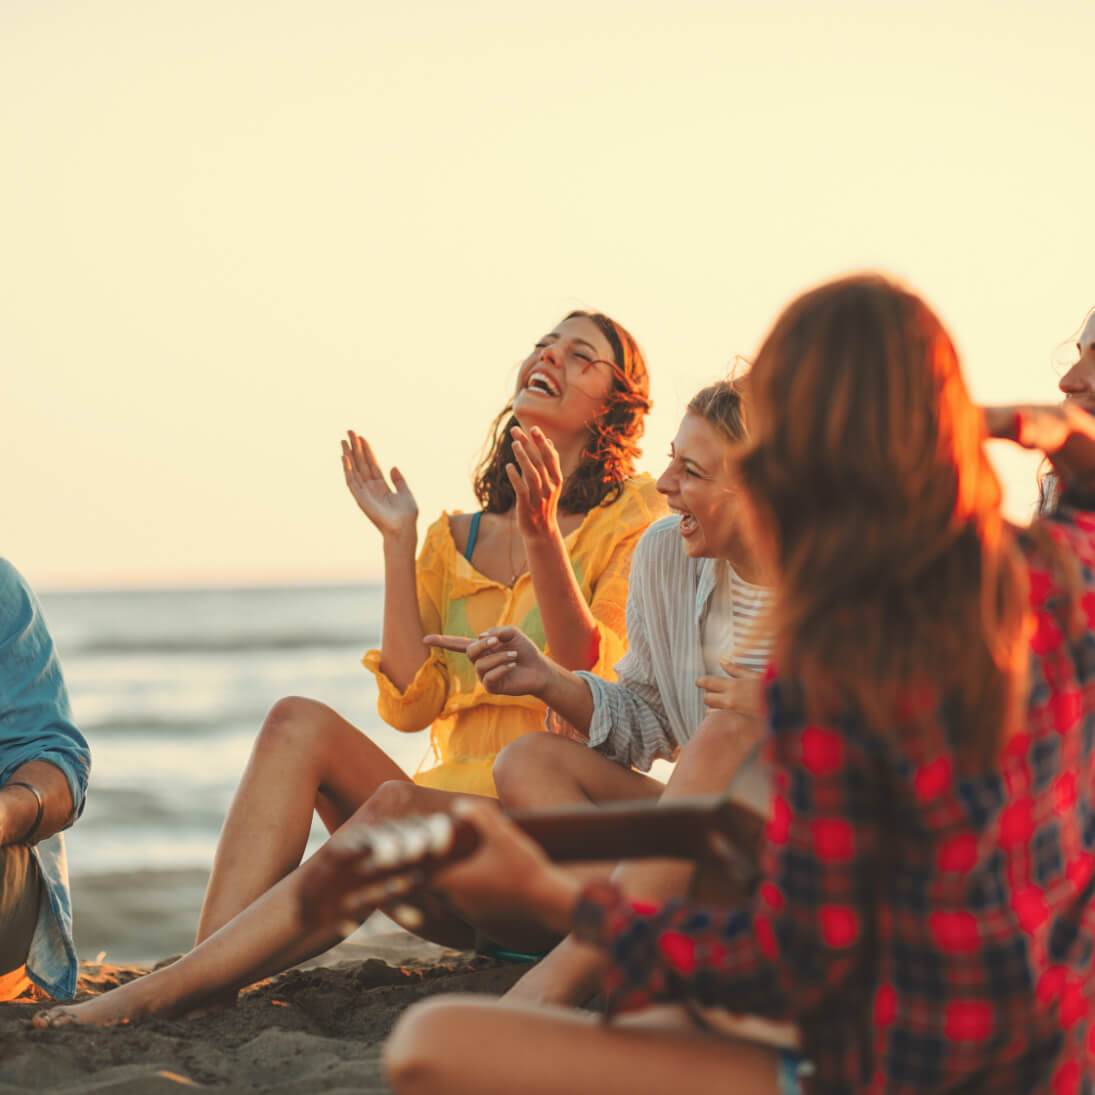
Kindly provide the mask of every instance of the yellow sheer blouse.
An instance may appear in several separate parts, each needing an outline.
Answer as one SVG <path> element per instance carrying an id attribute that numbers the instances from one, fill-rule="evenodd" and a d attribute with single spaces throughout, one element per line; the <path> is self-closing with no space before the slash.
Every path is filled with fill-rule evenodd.
<path id="1" fill-rule="evenodd" d="M 397 729 L 409 733 L 431 727 L 430 748 L 415 777 L 415 783 L 440 789 L 495 795 L 492 771 L 495 756 L 507 743 L 526 733 L 544 729 L 546 709 L 536 698 L 495 696 L 485 691 L 467 658 L 454 652 L 434 650 L 405 691 L 399 691 L 380 669 L 381 651 L 372 649 L 363 657 L 363 665 L 375 674 L 379 689 L 378 711 L 383 719 Z M 614 681 L 614 666 L 626 650 L 626 604 L 631 556 L 641 532 L 666 510 L 649 474 L 631 479 L 614 502 L 590 511 L 565 541 L 578 584 L 595 618 L 600 641 L 597 660 L 589 671 Z M 426 634 L 435 632 L 474 637 L 490 626 L 515 624 L 543 649 L 545 637 L 529 574 L 522 574 L 511 589 L 483 576 L 457 551 L 446 512 L 429 529 L 417 561 L 418 610 Z"/>

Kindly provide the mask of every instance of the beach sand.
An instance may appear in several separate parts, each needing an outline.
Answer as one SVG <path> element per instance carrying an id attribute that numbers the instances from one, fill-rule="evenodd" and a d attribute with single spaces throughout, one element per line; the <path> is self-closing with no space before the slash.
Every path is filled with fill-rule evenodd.
<path id="1" fill-rule="evenodd" d="M 40 1031 L 32 1028 L 31 1017 L 47 1004 L 17 1001 L 0 1005 L 0 1095 L 28 1092 L 134 1095 L 184 1091 L 389 1093 L 380 1065 L 381 1047 L 400 1013 L 414 1001 L 430 994 L 453 991 L 499 995 L 528 968 L 467 953 L 448 951 L 399 931 L 354 937 L 317 959 L 244 991 L 236 1007 L 193 1019 L 149 1021 L 107 1028 L 75 1026 Z M 143 972 L 140 967 L 85 963 L 81 967 L 78 998 L 103 991 Z"/>

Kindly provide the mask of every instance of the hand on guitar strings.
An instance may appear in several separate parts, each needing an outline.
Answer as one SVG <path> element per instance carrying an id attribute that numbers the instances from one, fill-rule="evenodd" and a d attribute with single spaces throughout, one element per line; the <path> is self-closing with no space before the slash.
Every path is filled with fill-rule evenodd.
<path id="1" fill-rule="evenodd" d="M 544 927 L 561 934 L 569 931 L 581 884 L 568 873 L 551 862 L 541 847 L 505 816 L 494 802 L 485 800 L 460 800 L 453 807 L 454 818 L 474 826 L 479 842 L 471 855 L 442 868 L 431 881 L 431 888 L 441 893 L 448 903 L 471 923 L 480 923 L 487 916 L 526 916 L 538 920 Z"/>
<path id="2" fill-rule="evenodd" d="M 528 916 L 561 933 L 567 931 L 579 886 L 568 874 L 553 865 L 538 845 L 504 816 L 493 802 L 458 800 L 450 815 L 436 814 L 370 826 L 348 824 L 301 868 L 298 891 L 302 920 L 311 927 L 336 927 L 343 935 L 351 933 L 377 906 L 410 931 L 421 926 L 423 918 L 418 904 L 442 902 L 473 924 L 489 915 Z"/>

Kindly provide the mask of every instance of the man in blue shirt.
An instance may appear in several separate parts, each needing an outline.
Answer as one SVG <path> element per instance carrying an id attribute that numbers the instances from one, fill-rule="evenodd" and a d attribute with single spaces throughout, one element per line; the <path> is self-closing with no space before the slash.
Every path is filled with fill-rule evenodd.
<path id="1" fill-rule="evenodd" d="M 82 813 L 90 765 L 88 745 L 73 723 L 58 658 L 35 596 L 19 573 L 6 560 L 0 559 L 0 1000 L 13 998 L 31 981 L 54 998 L 70 998 L 76 991 L 77 960 L 71 932 L 71 906 L 63 841 L 60 833 Z"/>

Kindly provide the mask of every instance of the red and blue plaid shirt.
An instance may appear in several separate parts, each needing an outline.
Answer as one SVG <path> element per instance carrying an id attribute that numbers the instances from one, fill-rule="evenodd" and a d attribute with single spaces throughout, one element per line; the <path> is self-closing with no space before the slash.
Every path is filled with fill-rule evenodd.
<path id="1" fill-rule="evenodd" d="M 817 1070 L 806 1082 L 816 1094 L 962 1092 L 1078 1094 L 1095 1092 L 1095 1044 L 1093 960 L 1095 871 L 1095 515 L 1064 513 L 1044 526 L 1079 562 L 1080 600 L 1087 627 L 1077 639 L 1065 636 L 1066 596 L 1030 538 L 1019 537 L 1028 562 L 1033 621 L 1027 725 L 1009 741 L 994 772 L 973 779 L 959 776 L 945 696 L 928 728 L 880 735 L 852 712 L 824 726 L 805 721 L 798 689 L 774 673 L 767 689 L 768 742 L 775 778 L 759 891 L 747 909 L 711 911 L 677 900 L 659 909 L 632 904 L 604 886 L 589 889 L 576 918 L 581 936 L 608 948 L 613 960 L 606 987 L 611 1006 L 630 1009 L 650 1001 L 682 998 L 799 1023 L 804 1053 Z"/>

